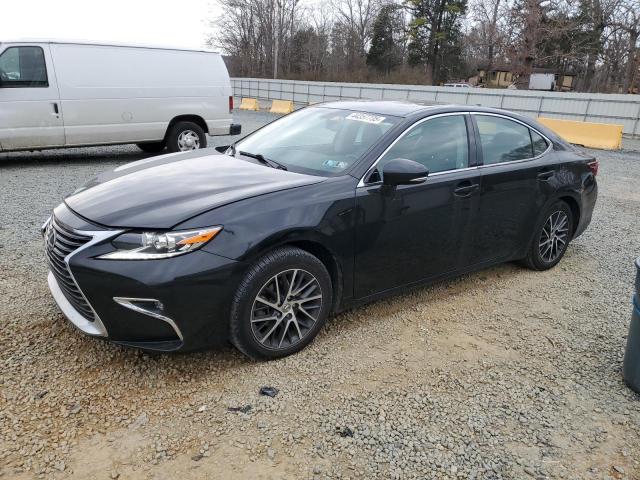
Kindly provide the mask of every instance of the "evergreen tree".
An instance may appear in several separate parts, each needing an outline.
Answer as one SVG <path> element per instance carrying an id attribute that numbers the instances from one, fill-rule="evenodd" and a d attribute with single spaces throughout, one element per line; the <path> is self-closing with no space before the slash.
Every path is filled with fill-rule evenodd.
<path id="1" fill-rule="evenodd" d="M 402 24 L 398 12 L 398 5 L 390 4 L 382 7 L 373 25 L 373 33 L 371 46 L 367 55 L 367 65 L 372 66 L 387 74 L 395 67 L 401 64 L 402 60 L 402 53 L 398 45 L 397 35 L 402 33 Z"/>
<path id="2" fill-rule="evenodd" d="M 410 41 L 408 62 L 413 65 L 424 65 L 427 81 L 434 85 L 446 81 L 451 70 L 461 64 L 461 23 L 467 7 L 467 0 L 405 0 L 405 4 L 413 16 L 409 26 Z"/>

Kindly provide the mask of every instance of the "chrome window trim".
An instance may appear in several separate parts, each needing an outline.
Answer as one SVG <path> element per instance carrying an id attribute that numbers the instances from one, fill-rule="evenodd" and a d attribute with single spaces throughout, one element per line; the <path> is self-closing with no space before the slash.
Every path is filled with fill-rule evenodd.
<path id="1" fill-rule="evenodd" d="M 419 120 L 414 123 L 408 128 L 403 131 L 379 156 L 360 179 L 357 188 L 361 188 L 371 186 L 378 185 L 382 182 L 369 183 L 365 183 L 364 180 L 375 168 L 379 162 L 395 144 L 416 127 L 429 120 L 441 117 L 450 116 L 463 116 L 468 115 L 469 112 L 465 111 L 466 112 L 450 112 L 438 114 L 426 117 Z M 436 172 L 427 176 L 430 177 L 441 174 L 456 172 L 472 169 L 477 167 L 467 167 L 463 169 L 446 170 L 448 171 Z M 467 141 L 468 139 L 468 133 L 467 135 Z"/>
<path id="2" fill-rule="evenodd" d="M 538 159 L 547 154 L 553 148 L 553 142 L 544 134 L 535 128 L 517 119 L 507 115 L 489 112 L 468 112 L 472 115 L 492 116 L 502 118 L 519 124 L 533 131 L 542 137 L 548 143 L 547 149 L 542 153 L 536 156 L 524 159 L 508 161 L 509 162 L 501 162 L 485 165 L 483 160 L 483 165 L 480 166 L 481 168 L 498 166 L 499 165 L 505 165 L 526 162 Z M 482 149 L 482 145 L 479 138 L 477 143 L 480 149 Z"/>
<path id="3" fill-rule="evenodd" d="M 462 172 L 467 171 L 476 170 L 480 167 L 478 166 L 474 166 L 470 167 L 467 167 L 459 169 L 455 169 L 438 172 L 433 173 L 428 175 L 427 178 L 431 177 L 436 176 L 453 173 L 456 172 Z"/>
<path id="4" fill-rule="evenodd" d="M 384 155 L 405 135 L 414 128 L 424 122 L 437 117 L 457 115 L 479 115 L 499 117 L 518 123 L 535 132 L 543 138 L 544 138 L 548 145 L 547 149 L 542 153 L 536 156 L 529 158 L 485 165 L 485 164 L 459 169 L 455 169 L 432 173 L 429 174 L 427 178 L 440 175 L 473 170 L 477 170 L 499 166 L 527 162 L 541 158 L 549 152 L 553 148 L 553 143 L 546 135 L 535 128 L 515 118 L 508 115 L 490 112 L 483 112 L 466 111 L 462 112 L 451 112 L 434 115 L 422 119 L 416 122 L 407 129 L 387 147 L 360 179 L 357 188 L 361 188 L 379 185 L 383 182 L 365 183 L 364 180 L 374 169 Z M 483 148 L 478 138 L 476 148 Z"/>
<path id="5" fill-rule="evenodd" d="M 71 277 L 83 298 L 91 309 L 94 315 L 94 322 L 88 322 L 96 324 L 96 332 L 88 331 L 80 326 L 76 321 L 68 317 L 76 326 L 86 333 L 99 336 L 108 336 L 107 331 L 99 316 L 86 296 L 76 279 L 70 266 L 70 261 L 73 256 L 96 244 L 114 237 L 124 232 L 124 230 L 109 230 L 95 231 L 77 230 L 65 224 L 65 228 L 74 233 L 84 236 L 91 237 L 89 241 L 67 255 L 64 259 L 64 261 Z M 60 304 L 54 292 L 52 291 L 58 305 L 66 315 L 65 311 Z M 53 220 L 52 216 L 44 223 L 46 225 Z M 74 311 L 83 318 L 75 309 L 71 306 Z M 57 279 L 54 284 L 57 286 Z M 51 290 L 51 283 L 49 283 L 50 288 Z"/>
<path id="6" fill-rule="evenodd" d="M 183 335 L 173 319 L 153 311 L 144 308 L 132 302 L 137 302 L 141 303 L 148 302 L 160 303 L 162 306 L 162 302 L 156 299 L 144 298 L 120 297 L 113 297 L 113 300 L 124 307 L 145 315 L 161 320 L 169 324 L 173 329 L 181 341 L 183 341 Z"/>

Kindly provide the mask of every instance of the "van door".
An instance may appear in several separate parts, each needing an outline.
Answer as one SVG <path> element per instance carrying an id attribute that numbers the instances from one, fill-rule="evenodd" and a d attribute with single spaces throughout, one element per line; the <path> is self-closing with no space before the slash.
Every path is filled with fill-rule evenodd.
<path id="1" fill-rule="evenodd" d="M 23 45 L 9 44 L 3 48 L 0 45 L 0 149 L 5 150 L 34 149 L 61 146 L 65 143 L 64 128 L 56 79 L 48 45 Z"/>

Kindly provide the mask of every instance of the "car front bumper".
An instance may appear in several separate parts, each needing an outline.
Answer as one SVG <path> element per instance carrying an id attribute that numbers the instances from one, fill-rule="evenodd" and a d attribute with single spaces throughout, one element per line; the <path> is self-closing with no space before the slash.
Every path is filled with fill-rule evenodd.
<path id="1" fill-rule="evenodd" d="M 118 344 L 158 351 L 190 351 L 226 344 L 228 337 L 228 322 L 231 301 L 245 269 L 242 263 L 202 250 L 167 259 L 134 261 L 128 260 L 107 260 L 95 258 L 113 249 L 110 242 L 119 231 L 110 236 L 108 230 L 102 230 L 98 236 L 100 240 L 92 241 L 66 255 L 60 262 L 48 254 L 49 264 L 48 284 L 54 299 L 65 316 L 80 330 L 89 335 L 103 338 Z M 62 225 L 61 232 L 83 236 L 91 236 L 96 233 L 86 229 L 78 230 L 57 220 L 56 226 Z"/>

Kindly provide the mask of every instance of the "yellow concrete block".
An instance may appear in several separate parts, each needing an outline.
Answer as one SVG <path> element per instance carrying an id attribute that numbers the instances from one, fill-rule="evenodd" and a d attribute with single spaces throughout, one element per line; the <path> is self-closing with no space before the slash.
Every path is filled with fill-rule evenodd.
<path id="1" fill-rule="evenodd" d="M 294 108 L 293 106 L 293 102 L 288 100 L 273 100 L 271 108 L 269 113 L 287 114 L 293 112 Z"/>
<path id="2" fill-rule="evenodd" d="M 570 143 L 580 145 L 591 148 L 613 150 L 621 149 L 622 141 L 623 125 L 586 122 L 564 120 L 539 117 L 538 121 L 556 133 L 561 137 Z"/>
<path id="3" fill-rule="evenodd" d="M 240 106 L 240 110 L 245 110 L 258 111 L 260 110 L 258 101 L 257 99 L 249 98 L 242 98 L 241 104 Z"/>

